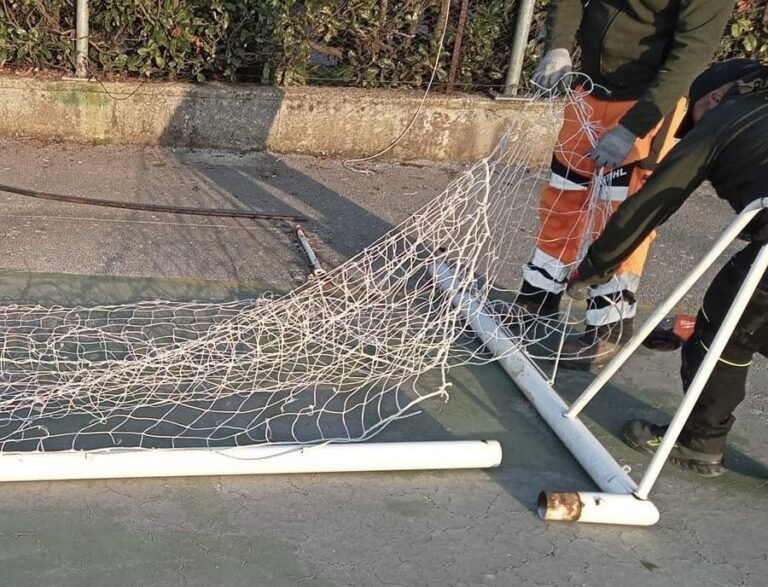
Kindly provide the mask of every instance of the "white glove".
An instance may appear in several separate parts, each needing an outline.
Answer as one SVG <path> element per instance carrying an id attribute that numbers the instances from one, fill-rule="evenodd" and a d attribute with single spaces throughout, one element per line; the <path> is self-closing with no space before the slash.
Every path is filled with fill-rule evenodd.
<path id="1" fill-rule="evenodd" d="M 561 80 L 564 76 L 572 71 L 572 62 L 568 49 L 559 48 L 548 51 L 539 62 L 531 79 L 534 84 L 545 90 L 552 90 Z"/>
<path id="2" fill-rule="evenodd" d="M 622 164 L 628 156 L 637 138 L 633 133 L 621 125 L 618 126 L 602 135 L 597 142 L 593 150 L 590 152 L 589 157 L 594 160 L 597 167 L 604 167 L 613 168 Z"/>

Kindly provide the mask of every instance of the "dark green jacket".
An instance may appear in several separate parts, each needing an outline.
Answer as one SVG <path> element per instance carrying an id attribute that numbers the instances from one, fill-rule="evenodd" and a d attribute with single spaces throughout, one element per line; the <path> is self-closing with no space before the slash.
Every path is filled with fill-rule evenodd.
<path id="1" fill-rule="evenodd" d="M 666 221 L 705 180 L 709 180 L 720 198 L 727 200 L 737 213 L 757 198 L 768 197 L 768 65 L 767 72 L 750 83 L 739 84 L 725 95 L 720 105 L 706 113 L 702 119 L 666 156 L 641 190 L 621 204 L 587 254 L 588 264 L 597 275 L 608 276 L 654 228 Z M 761 239 L 765 239 L 767 215 L 763 211 L 751 226 L 752 231 L 762 231 Z"/>
<path id="2" fill-rule="evenodd" d="M 547 21 L 548 32 L 547 49 L 561 48 L 572 49 L 577 32 L 581 49 L 582 71 L 607 92 L 597 89 L 596 94 L 608 99 L 638 99 L 638 103 L 623 117 L 621 124 L 637 136 L 644 136 L 669 112 L 680 97 L 686 95 L 691 82 L 710 62 L 721 38 L 735 0 L 551 0 Z"/>

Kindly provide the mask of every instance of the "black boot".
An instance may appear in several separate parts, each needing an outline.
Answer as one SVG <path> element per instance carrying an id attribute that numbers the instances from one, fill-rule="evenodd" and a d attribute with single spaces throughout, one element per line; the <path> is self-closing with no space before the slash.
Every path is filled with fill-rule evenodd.
<path id="1" fill-rule="evenodd" d="M 559 307 L 563 292 L 555 294 L 535 287 L 524 280 L 521 287 L 515 302 L 519 306 L 532 317 L 539 318 L 557 319 L 559 316 Z"/>
<path id="2" fill-rule="evenodd" d="M 723 463 L 723 452 L 715 453 L 702 452 L 686 446 L 682 440 L 678 439 L 669 455 L 668 460 L 674 465 L 703 477 L 719 477 L 727 471 Z M 649 454 L 654 454 L 666 433 L 668 426 L 659 426 L 641 419 L 634 419 L 626 421 L 622 429 L 622 435 L 624 442 L 634 449 Z"/>
<path id="3" fill-rule="evenodd" d="M 623 345 L 633 336 L 633 319 L 629 318 L 612 324 L 597 326 L 587 326 L 584 333 L 580 336 L 565 341 L 561 351 L 562 368 L 577 370 L 588 370 L 592 368 L 604 366 L 616 355 Z"/>

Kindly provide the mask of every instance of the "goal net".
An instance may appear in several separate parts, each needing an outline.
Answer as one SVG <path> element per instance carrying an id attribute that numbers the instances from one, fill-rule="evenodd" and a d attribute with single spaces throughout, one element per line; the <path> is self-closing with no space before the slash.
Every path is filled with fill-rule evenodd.
<path id="1" fill-rule="evenodd" d="M 549 378 L 564 357 L 557 351 L 565 335 L 583 319 L 566 304 L 558 316 L 535 320 L 514 301 L 523 265 L 534 249 L 541 215 L 540 193 L 551 172 L 534 160 L 533 142 L 557 127 L 563 114 L 563 100 L 545 99 L 526 106 L 536 112 L 520 114 L 492 153 L 463 173 L 437 198 L 346 263 L 282 297 L 214 304 L 156 301 L 97 307 L 48 307 L 9 304 L 0 308 L 0 451 L 92 450 L 109 447 L 152 448 L 220 447 L 258 444 L 348 442 L 370 439 L 392 422 L 416 414 L 418 404 L 430 398 L 449 398 L 448 370 L 455 365 L 491 361 L 452 302 L 453 292 L 467 290 L 483 303 L 480 311 L 496 316 L 501 328 L 518 343 L 516 349 L 538 360 Z M 456 269 L 449 291 L 438 288 L 430 270 L 440 260 Z M 588 235 L 599 230 L 602 215 L 600 199 L 594 194 L 581 211 L 589 217 Z M 585 126 L 590 117 L 580 89 L 567 95 Z"/>

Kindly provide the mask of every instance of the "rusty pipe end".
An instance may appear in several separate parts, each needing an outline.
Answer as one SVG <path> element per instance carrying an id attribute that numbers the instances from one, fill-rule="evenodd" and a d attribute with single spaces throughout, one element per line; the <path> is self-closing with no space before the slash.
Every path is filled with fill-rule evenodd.
<path id="1" fill-rule="evenodd" d="M 658 508 L 651 502 L 631 494 L 617 494 L 586 492 L 542 492 L 538 499 L 538 514 L 542 519 L 550 521 L 564 521 L 590 523 L 648 526 L 655 524 L 659 518 Z"/>
<path id="2" fill-rule="evenodd" d="M 538 514 L 541 519 L 551 521 L 578 521 L 581 517 L 582 509 L 583 505 L 580 497 L 577 492 L 552 492 L 542 491 L 539 495 L 537 505 Z"/>

